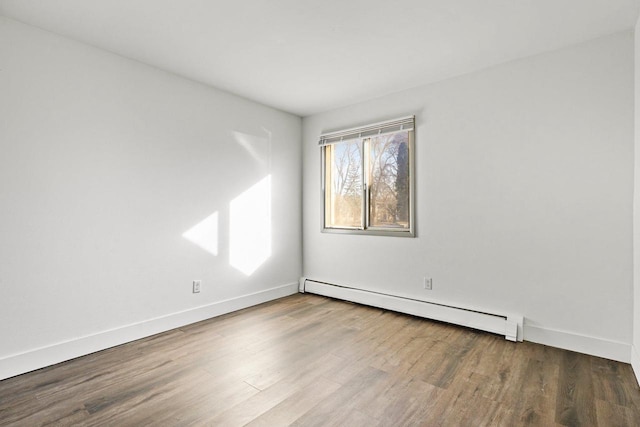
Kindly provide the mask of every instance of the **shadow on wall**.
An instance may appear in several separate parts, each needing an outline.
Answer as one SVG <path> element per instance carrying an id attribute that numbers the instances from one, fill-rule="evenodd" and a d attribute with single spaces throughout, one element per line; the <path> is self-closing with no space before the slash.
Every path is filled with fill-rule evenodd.
<path id="1" fill-rule="evenodd" d="M 235 143 L 242 147 L 252 159 L 258 171 L 266 175 L 229 202 L 229 265 L 250 277 L 271 255 L 272 238 L 271 207 L 271 132 L 263 128 L 267 136 L 262 137 L 241 133 L 236 131 L 232 132 Z M 182 237 L 214 256 L 219 256 L 219 211 L 217 210 L 182 234 Z"/>

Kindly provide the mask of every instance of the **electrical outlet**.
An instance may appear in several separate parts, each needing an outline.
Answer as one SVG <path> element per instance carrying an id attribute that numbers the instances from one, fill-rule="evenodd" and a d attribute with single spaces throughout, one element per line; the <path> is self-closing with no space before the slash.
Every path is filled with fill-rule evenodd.
<path id="1" fill-rule="evenodd" d="M 201 287 L 201 280 L 194 280 L 193 283 L 192 289 L 193 293 L 200 293 Z"/>
<path id="2" fill-rule="evenodd" d="M 432 278 L 424 277 L 423 280 L 423 286 L 425 290 L 432 290 L 432 286 L 433 282 L 432 283 Z"/>

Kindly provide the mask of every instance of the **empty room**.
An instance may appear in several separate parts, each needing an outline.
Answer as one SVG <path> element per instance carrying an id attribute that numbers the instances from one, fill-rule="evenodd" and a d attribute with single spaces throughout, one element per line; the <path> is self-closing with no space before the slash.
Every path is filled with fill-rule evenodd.
<path id="1" fill-rule="evenodd" d="M 640 426 L 640 218 L 640 35 L 640 0 L 444 0 L 354 1 L 0 0 L 0 426 L 117 426 Z"/>

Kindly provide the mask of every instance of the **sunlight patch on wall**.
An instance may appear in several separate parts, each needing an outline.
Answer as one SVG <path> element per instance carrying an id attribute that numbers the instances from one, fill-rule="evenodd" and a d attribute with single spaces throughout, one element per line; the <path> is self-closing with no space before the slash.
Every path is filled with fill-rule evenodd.
<path id="1" fill-rule="evenodd" d="M 268 137 L 262 137 L 248 134 L 236 131 L 233 131 L 232 134 L 237 144 L 244 149 L 255 162 L 260 169 L 267 171 L 270 169 L 271 145 L 270 133 L 267 133 Z"/>
<path id="2" fill-rule="evenodd" d="M 215 256 L 218 256 L 218 216 L 218 210 L 181 235 L 186 239 L 199 247 Z"/>
<path id="3" fill-rule="evenodd" d="M 248 276 L 254 273 L 271 255 L 271 176 L 270 174 L 230 202 L 230 265 Z"/>

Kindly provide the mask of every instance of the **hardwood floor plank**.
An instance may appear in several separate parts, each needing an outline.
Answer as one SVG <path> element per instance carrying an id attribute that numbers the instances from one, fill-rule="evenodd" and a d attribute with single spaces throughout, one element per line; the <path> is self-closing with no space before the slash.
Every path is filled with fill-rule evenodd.
<path id="1" fill-rule="evenodd" d="M 0 426 L 80 425 L 85 426 L 198 426 L 215 425 L 288 426 L 542 426 L 640 426 L 640 392 L 630 365 L 531 343 L 513 343 L 495 335 L 379 309 L 306 294 L 299 294 L 139 340 L 0 382 Z"/>
<path id="2" fill-rule="evenodd" d="M 556 422 L 568 426 L 583 426 L 598 427 L 598 422 L 595 411 L 595 397 L 593 387 L 593 381 L 591 373 L 591 365 L 592 357 L 568 351 L 563 354 L 560 367 L 558 390 L 556 402 Z"/>
<path id="3" fill-rule="evenodd" d="M 310 384 L 296 391 L 277 405 L 262 414 L 246 425 L 253 427 L 262 427 L 285 426 L 290 425 L 306 413 L 319 402 L 323 400 L 335 392 L 342 385 L 320 377 L 315 380 Z"/>
<path id="4" fill-rule="evenodd" d="M 432 410 L 442 389 L 414 378 L 398 377 L 390 375 L 383 390 L 369 402 L 367 411 L 372 417 L 381 421 L 381 425 L 415 425 L 416 421 L 425 421 L 429 418 L 425 416 L 432 411 Z"/>
<path id="5" fill-rule="evenodd" d="M 340 386 L 332 395 L 322 400 L 301 417 L 296 420 L 292 425 L 307 426 L 351 425 L 346 422 L 361 412 L 369 403 L 371 399 L 377 392 L 388 376 L 385 372 L 370 367 L 366 367 L 356 374 L 348 381 Z M 353 425 L 367 425 L 365 424 L 350 424 Z M 354 415 L 354 411 L 359 411 L 355 414 Z"/>
<path id="6" fill-rule="evenodd" d="M 610 427 L 619 427 L 638 426 L 638 419 L 632 414 L 630 409 L 624 406 L 617 405 L 612 403 L 597 399 L 595 403 L 595 408 L 597 415 L 598 425 Z"/>
<path id="7" fill-rule="evenodd" d="M 315 360 L 308 360 L 306 365 L 300 365 L 291 369 L 283 369 L 280 380 L 262 389 L 254 386 L 259 392 L 209 421 L 214 425 L 244 425 L 259 417 L 297 392 L 303 390 L 316 381 L 327 382 L 322 376 L 325 372 L 333 370 L 343 363 L 342 359 L 330 354 L 315 353 Z"/>
<path id="8" fill-rule="evenodd" d="M 200 424 L 258 393 L 256 389 L 243 382 L 236 379 L 228 379 L 222 380 L 209 375 L 195 368 L 192 373 L 180 380 L 167 383 L 160 388 L 155 395 L 151 395 L 136 406 L 128 405 L 117 416 L 107 413 L 95 418 L 95 425 L 110 425 L 123 423 L 127 425 L 138 426 L 151 425 L 183 425 Z"/>
<path id="9" fill-rule="evenodd" d="M 528 364 L 524 376 L 527 380 L 522 382 L 519 390 L 513 404 L 513 419 L 514 425 L 530 426 L 551 425 L 555 424 L 555 407 L 556 403 L 555 399 L 558 376 L 558 371 L 556 366 L 548 366 L 542 361 L 529 359 Z"/>
<path id="10" fill-rule="evenodd" d="M 628 377 L 630 373 L 624 365 L 605 359 L 596 358 L 592 358 L 592 367 L 594 387 L 594 391 L 596 398 L 620 406 L 626 406 L 632 403 L 631 395 L 636 391 L 630 386 L 631 384 L 625 382 L 623 378 Z"/>

